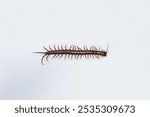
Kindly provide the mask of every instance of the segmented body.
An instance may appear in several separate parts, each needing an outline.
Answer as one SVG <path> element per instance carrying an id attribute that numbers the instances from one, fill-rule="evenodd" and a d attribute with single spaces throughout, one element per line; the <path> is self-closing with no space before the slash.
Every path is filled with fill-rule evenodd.
<path id="1" fill-rule="evenodd" d="M 73 45 L 68 48 L 67 47 L 65 44 L 64 48 L 62 45 L 57 47 L 57 49 L 55 46 L 55 44 L 53 50 L 49 45 L 49 49 L 48 49 L 43 46 L 43 48 L 47 51 L 43 52 L 35 52 L 33 53 L 38 53 L 43 54 L 43 56 L 41 60 L 42 65 L 43 63 L 43 61 L 46 56 L 46 60 L 48 61 L 49 56 L 52 56 L 52 58 L 56 58 L 58 57 L 60 58 L 64 56 L 65 59 L 67 57 L 72 59 L 74 57 L 75 59 L 79 59 L 83 57 L 83 56 L 87 59 L 93 57 L 91 58 L 96 58 L 98 59 L 102 57 L 105 57 L 107 54 L 108 50 L 108 46 L 107 45 L 107 50 L 105 51 L 106 50 L 102 50 L 101 51 L 100 46 L 98 50 L 95 46 L 91 46 L 89 49 L 85 46 L 82 47 L 84 48 L 81 48 L 75 45 Z"/>

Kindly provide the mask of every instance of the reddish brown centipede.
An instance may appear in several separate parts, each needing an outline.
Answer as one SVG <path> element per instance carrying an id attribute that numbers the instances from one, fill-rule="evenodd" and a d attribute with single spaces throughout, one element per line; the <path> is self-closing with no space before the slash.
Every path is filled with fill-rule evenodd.
<path id="1" fill-rule="evenodd" d="M 51 54 L 52 56 L 52 58 L 58 58 L 56 57 L 62 58 L 60 57 L 65 56 L 65 58 L 67 57 L 72 59 L 74 56 L 76 60 L 77 59 L 78 59 L 82 57 L 83 56 L 85 56 L 86 59 L 90 58 L 93 57 L 91 58 L 95 58 L 99 59 L 101 57 L 105 57 L 107 55 L 108 49 L 108 44 L 107 47 L 106 51 L 99 48 L 98 50 L 95 46 L 91 46 L 89 50 L 87 47 L 88 46 L 83 46 L 83 48 L 81 48 L 75 45 L 73 45 L 68 48 L 67 47 L 65 44 L 64 48 L 62 45 L 57 47 L 57 49 L 54 44 L 53 50 L 49 45 L 49 49 L 48 49 L 43 46 L 43 48 L 47 51 L 45 52 L 33 52 L 36 53 L 44 54 L 42 58 L 41 57 L 41 62 L 44 66 L 43 61 L 46 56 L 46 60 L 48 61 L 48 58 Z"/>

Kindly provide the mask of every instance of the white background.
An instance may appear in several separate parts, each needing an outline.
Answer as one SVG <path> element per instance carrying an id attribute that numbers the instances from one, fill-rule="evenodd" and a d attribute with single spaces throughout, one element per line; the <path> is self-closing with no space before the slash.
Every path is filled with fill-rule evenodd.
<path id="1" fill-rule="evenodd" d="M 150 39 L 150 0 L 123 0 L 125 1 L 117 0 L 1 0 L 0 3 L 0 99 L 150 99 Z M 44 51 L 43 46 L 67 44 L 69 46 L 73 44 L 80 46 L 87 45 L 88 47 L 93 45 L 106 49 L 108 41 L 109 43 L 109 47 L 108 56 L 99 60 L 87 59 L 75 60 L 53 59 L 49 59 L 49 62 L 44 61 L 45 65 L 43 67 L 40 62 L 42 55 L 38 54 L 33 54 L 34 51 Z"/>

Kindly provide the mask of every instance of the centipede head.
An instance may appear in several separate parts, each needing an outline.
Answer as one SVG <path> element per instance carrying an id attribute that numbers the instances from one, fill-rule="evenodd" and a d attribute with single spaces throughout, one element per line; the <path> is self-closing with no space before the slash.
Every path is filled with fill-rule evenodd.
<path id="1" fill-rule="evenodd" d="M 108 42 L 106 50 L 103 50 L 103 49 L 99 51 L 99 55 L 102 55 L 102 57 L 106 57 L 107 56 L 109 43 Z"/>
<path id="2" fill-rule="evenodd" d="M 99 50 L 99 55 L 101 55 L 103 57 L 107 56 L 107 51 L 103 50 L 101 50 L 100 52 Z"/>

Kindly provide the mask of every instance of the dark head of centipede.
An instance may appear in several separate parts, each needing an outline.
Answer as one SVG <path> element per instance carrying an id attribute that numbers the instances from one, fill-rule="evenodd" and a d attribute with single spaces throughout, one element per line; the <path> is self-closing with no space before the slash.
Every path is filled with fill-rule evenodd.
<path id="1" fill-rule="evenodd" d="M 98 50 L 95 46 L 91 46 L 90 48 L 87 48 L 87 46 L 83 46 L 83 48 L 81 48 L 75 45 L 73 45 L 68 48 L 67 48 L 66 44 L 63 48 L 62 44 L 61 46 L 57 46 L 57 49 L 55 46 L 54 44 L 53 50 L 49 45 L 49 49 L 48 49 L 43 46 L 43 48 L 47 51 L 43 52 L 35 52 L 33 53 L 38 53 L 43 54 L 43 57 L 41 59 L 41 63 L 44 65 L 43 61 L 45 57 L 48 62 L 49 55 L 50 56 L 52 56 L 52 58 L 58 58 L 58 57 L 60 58 L 64 56 L 65 59 L 67 57 L 72 59 L 74 57 L 76 59 L 80 59 L 84 56 L 86 59 L 91 58 L 96 58 L 98 59 L 102 57 L 106 57 L 107 55 L 108 50 L 108 46 L 107 44 L 107 49 L 106 51 L 99 48 Z"/>

